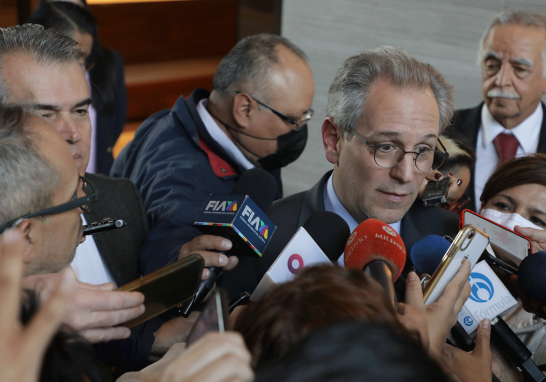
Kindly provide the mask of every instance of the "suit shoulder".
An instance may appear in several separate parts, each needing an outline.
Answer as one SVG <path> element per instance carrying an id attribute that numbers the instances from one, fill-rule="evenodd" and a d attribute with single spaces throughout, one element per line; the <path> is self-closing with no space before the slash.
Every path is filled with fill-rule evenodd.
<path id="1" fill-rule="evenodd" d="M 473 123 L 477 116 L 481 116 L 481 112 L 482 104 L 472 108 L 461 109 L 455 110 L 453 118 L 451 122 L 451 126 L 456 128 L 469 125 Z"/>
<path id="2" fill-rule="evenodd" d="M 276 224 L 281 225 L 281 222 L 286 222 L 289 220 L 298 220 L 299 214 L 305 195 L 306 191 L 304 191 L 299 193 L 291 195 L 282 199 L 275 201 L 270 209 L 267 214 Z"/>

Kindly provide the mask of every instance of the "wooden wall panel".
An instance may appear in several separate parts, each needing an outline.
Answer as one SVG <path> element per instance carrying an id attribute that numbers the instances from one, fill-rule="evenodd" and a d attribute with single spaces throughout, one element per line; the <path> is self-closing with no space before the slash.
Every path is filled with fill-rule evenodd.
<path id="1" fill-rule="evenodd" d="M 200 57 L 227 54 L 236 43 L 237 25 L 237 0 L 185 0 L 160 2 L 138 3 L 98 4 L 89 6 L 97 19 L 99 27 L 99 37 L 104 45 L 121 53 L 126 63 L 137 63 L 176 60 L 193 57 Z"/>

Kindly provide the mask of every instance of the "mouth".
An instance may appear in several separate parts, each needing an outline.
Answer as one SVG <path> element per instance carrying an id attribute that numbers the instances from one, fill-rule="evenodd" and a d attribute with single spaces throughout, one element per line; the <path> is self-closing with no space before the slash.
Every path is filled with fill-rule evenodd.
<path id="1" fill-rule="evenodd" d="M 409 194 L 405 193 L 400 193 L 388 192 L 379 190 L 380 193 L 387 199 L 392 202 L 399 203 L 403 201 L 407 198 Z"/>
<path id="2" fill-rule="evenodd" d="M 83 243 L 86 239 L 86 236 L 83 235 L 83 223 L 80 217 L 80 225 L 78 237 L 78 245 Z"/>
<path id="3" fill-rule="evenodd" d="M 72 156 L 74 161 L 82 160 L 81 159 L 81 155 L 77 153 L 74 153 Z"/>

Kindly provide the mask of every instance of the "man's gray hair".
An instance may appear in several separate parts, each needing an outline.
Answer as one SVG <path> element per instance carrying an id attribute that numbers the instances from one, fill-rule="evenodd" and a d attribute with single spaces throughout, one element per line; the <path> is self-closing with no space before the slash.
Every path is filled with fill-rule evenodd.
<path id="1" fill-rule="evenodd" d="M 479 43 L 477 64 L 480 66 L 485 57 L 484 46 L 485 40 L 494 27 L 500 25 L 518 25 L 528 27 L 533 27 L 542 29 L 546 36 L 546 14 L 536 9 L 526 8 L 510 8 L 496 15 L 486 30 Z M 543 68 L 543 77 L 546 77 L 546 42 L 542 52 Z"/>
<path id="2" fill-rule="evenodd" d="M 269 34 L 260 34 L 247 37 L 238 42 L 232 50 L 223 58 L 218 67 L 213 80 L 213 90 L 217 91 L 221 96 L 232 95 L 237 90 L 252 93 L 253 96 L 258 97 L 265 102 L 268 98 L 267 89 L 269 73 L 278 63 L 278 47 L 283 46 L 300 58 L 307 61 L 307 57 L 302 50 L 286 38 L 277 35 Z"/>
<path id="3" fill-rule="evenodd" d="M 81 54 L 79 44 L 70 38 L 50 28 L 46 30 L 41 26 L 32 24 L 26 24 L 4 29 L 0 28 L 0 72 L 1 74 L 2 60 L 6 55 L 14 53 L 24 53 L 32 56 L 36 62 L 43 65 L 60 64 L 70 63 L 74 60 L 78 61 Z M 0 75 L 0 103 L 6 103 L 9 98 L 9 90 Z"/>
<path id="4" fill-rule="evenodd" d="M 439 133 L 450 124 L 454 112 L 453 87 L 430 64 L 420 61 L 407 53 L 389 46 L 383 46 L 354 55 L 346 60 L 338 70 L 329 90 L 328 99 L 326 107 L 326 116 L 333 118 L 335 124 L 339 126 L 343 132 L 346 139 L 352 137 L 356 124 L 365 109 L 367 98 L 375 82 L 383 80 L 400 89 L 430 89 L 434 95 L 439 111 L 440 120 Z"/>
<path id="5" fill-rule="evenodd" d="M 33 141 L 32 133 L 28 129 L 27 122 L 30 115 L 20 106 L 7 106 L 0 104 L 0 189 L 2 193 L 0 200 L 0 225 L 3 225 L 17 218 L 52 206 L 54 195 L 60 183 L 60 177 L 50 164 L 36 150 L 36 146 Z"/>

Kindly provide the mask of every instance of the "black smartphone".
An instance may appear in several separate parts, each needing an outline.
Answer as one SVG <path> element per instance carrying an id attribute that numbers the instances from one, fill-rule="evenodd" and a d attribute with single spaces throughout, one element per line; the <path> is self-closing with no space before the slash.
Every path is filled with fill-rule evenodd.
<path id="1" fill-rule="evenodd" d="M 440 181 L 429 181 L 426 186 L 422 201 L 425 206 L 429 206 L 444 203 L 446 203 L 447 199 L 447 194 L 449 187 L 451 179 L 447 177 Z"/>
<path id="2" fill-rule="evenodd" d="M 152 318 L 163 313 L 168 310 L 185 302 L 194 296 L 200 284 L 204 262 L 202 256 L 197 253 L 178 261 L 122 286 L 117 289 L 119 291 L 138 291 L 145 295 L 145 312 L 140 316 L 119 325 L 131 328 Z"/>
<path id="3" fill-rule="evenodd" d="M 211 331 L 217 331 L 221 333 L 229 329 L 227 297 L 226 292 L 217 288 L 212 294 L 204 309 L 192 328 L 186 342 L 188 346 L 195 342 L 205 334 Z"/>

